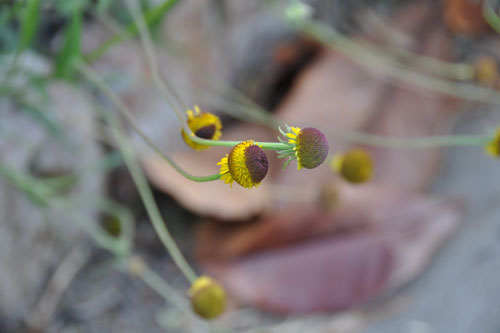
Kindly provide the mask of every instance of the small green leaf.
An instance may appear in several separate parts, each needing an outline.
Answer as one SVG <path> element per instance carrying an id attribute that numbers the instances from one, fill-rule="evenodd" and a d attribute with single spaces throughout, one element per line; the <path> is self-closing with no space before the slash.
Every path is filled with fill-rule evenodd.
<path id="1" fill-rule="evenodd" d="M 62 47 L 56 59 L 55 76 L 61 78 L 68 78 L 71 74 L 73 70 L 73 66 L 80 56 L 81 51 L 80 48 L 82 21 L 82 15 L 81 10 L 78 9 L 74 11 L 70 24 L 66 28 Z"/>
<path id="2" fill-rule="evenodd" d="M 39 21 L 40 5 L 40 0 L 28 0 L 26 9 L 23 14 L 21 31 L 20 40 L 17 52 L 19 53 L 21 52 L 30 45 L 36 33 Z"/>

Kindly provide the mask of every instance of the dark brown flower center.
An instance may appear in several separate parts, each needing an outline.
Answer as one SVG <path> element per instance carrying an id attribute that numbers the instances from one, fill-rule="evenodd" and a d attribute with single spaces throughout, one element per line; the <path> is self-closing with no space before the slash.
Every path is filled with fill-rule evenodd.
<path id="1" fill-rule="evenodd" d="M 205 139 L 212 139 L 214 135 L 216 130 L 216 126 L 213 124 L 211 125 L 209 125 L 202 127 L 195 132 L 195 135 L 200 138 Z"/>
<path id="2" fill-rule="evenodd" d="M 257 184 L 261 182 L 267 174 L 268 170 L 268 161 L 267 157 L 265 153 L 261 148 L 256 145 L 252 145 L 245 149 L 245 155 L 246 161 L 245 159 L 246 166 L 250 174 L 252 181 Z"/>
<path id="3" fill-rule="evenodd" d="M 328 154 L 329 147 L 328 142 L 325 136 L 322 132 L 315 128 L 306 128 L 301 130 L 297 138 L 297 153 L 303 167 L 306 168 L 311 169 L 315 168 L 321 164 L 326 158 Z"/>

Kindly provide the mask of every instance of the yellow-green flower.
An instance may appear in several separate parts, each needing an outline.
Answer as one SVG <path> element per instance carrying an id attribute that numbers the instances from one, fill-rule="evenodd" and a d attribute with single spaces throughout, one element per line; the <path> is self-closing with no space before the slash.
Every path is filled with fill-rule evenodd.
<path id="1" fill-rule="evenodd" d="M 287 127 L 287 133 L 280 129 L 281 134 L 286 137 L 288 141 L 278 138 L 284 144 L 288 145 L 288 148 L 278 151 L 278 157 L 288 157 L 288 158 L 283 167 L 284 168 L 293 160 L 297 160 L 297 169 L 299 170 L 303 168 L 312 169 L 323 163 L 327 156 L 329 148 L 328 141 L 322 132 L 315 128 L 307 128 L 301 129 L 297 127 Z"/>
<path id="2" fill-rule="evenodd" d="M 497 60 L 490 56 L 485 56 L 478 59 L 474 64 L 474 77 L 477 82 L 482 85 L 486 86 L 493 87 L 499 78 Z"/>
<path id="3" fill-rule="evenodd" d="M 222 133 L 222 124 L 219 118 L 215 115 L 211 113 L 207 112 L 201 112 L 200 108 L 195 104 L 194 110 L 187 110 L 187 124 L 190 129 L 194 135 L 201 138 L 211 140 L 217 140 L 221 137 Z M 211 146 L 195 143 L 185 131 L 181 127 L 181 133 L 184 141 L 192 148 L 196 150 L 203 150 L 208 148 Z"/>
<path id="4" fill-rule="evenodd" d="M 223 313 L 225 309 L 226 297 L 224 289 L 216 282 L 208 276 L 204 275 L 197 278 L 192 284 L 188 292 L 193 310 L 196 313 L 201 317 L 207 319 L 212 319 L 217 317 Z"/>
<path id="5" fill-rule="evenodd" d="M 486 152 L 491 156 L 496 158 L 500 157 L 500 126 L 496 131 L 494 136 L 491 141 L 489 141 L 485 147 Z"/>
<path id="6" fill-rule="evenodd" d="M 357 148 L 358 149 L 353 149 L 341 154 L 335 155 L 330 164 L 332 169 L 340 174 L 342 178 L 352 183 L 363 183 L 369 181 L 373 176 L 374 169 L 373 165 L 373 161 L 370 154 L 363 149 Z"/>
<path id="7" fill-rule="evenodd" d="M 247 188 L 256 187 L 259 185 L 266 175 L 268 170 L 268 159 L 262 148 L 255 144 L 253 140 L 249 140 L 240 143 L 233 147 L 230 153 L 223 157 L 217 165 L 220 165 L 220 171 L 221 179 L 227 184 L 232 184 L 234 180 L 243 187 Z"/>

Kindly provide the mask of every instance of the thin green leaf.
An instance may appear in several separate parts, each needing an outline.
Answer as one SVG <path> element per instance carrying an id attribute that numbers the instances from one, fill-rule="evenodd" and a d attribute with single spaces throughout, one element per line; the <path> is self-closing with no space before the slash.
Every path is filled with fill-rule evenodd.
<path id="1" fill-rule="evenodd" d="M 40 0 L 28 0 L 26 9 L 22 18 L 22 23 L 20 39 L 17 52 L 19 53 L 21 52 L 30 45 L 36 33 L 38 26 L 39 21 L 40 5 Z"/>
<path id="2" fill-rule="evenodd" d="M 67 26 L 61 50 L 58 55 L 56 61 L 55 76 L 61 78 L 68 78 L 72 73 L 74 64 L 79 60 L 81 52 L 80 46 L 82 23 L 82 15 L 81 10 L 76 9 L 73 15 L 70 24 Z"/>

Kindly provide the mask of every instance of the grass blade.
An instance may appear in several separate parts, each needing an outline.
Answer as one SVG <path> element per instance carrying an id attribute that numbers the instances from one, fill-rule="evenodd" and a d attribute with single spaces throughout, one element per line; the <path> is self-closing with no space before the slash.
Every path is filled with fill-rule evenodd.
<path id="1" fill-rule="evenodd" d="M 18 54 L 22 52 L 26 48 L 30 45 L 36 33 L 39 21 L 40 5 L 40 0 L 28 0 L 26 9 L 22 18 L 22 24 L 21 29 L 20 40 L 17 51 Z"/>
<path id="2" fill-rule="evenodd" d="M 61 50 L 56 59 L 55 76 L 61 78 L 68 78 L 71 74 L 73 70 L 73 66 L 79 59 L 81 51 L 80 47 L 82 24 L 82 14 L 80 9 L 76 9 L 69 24 L 66 29 L 64 39 Z"/>

